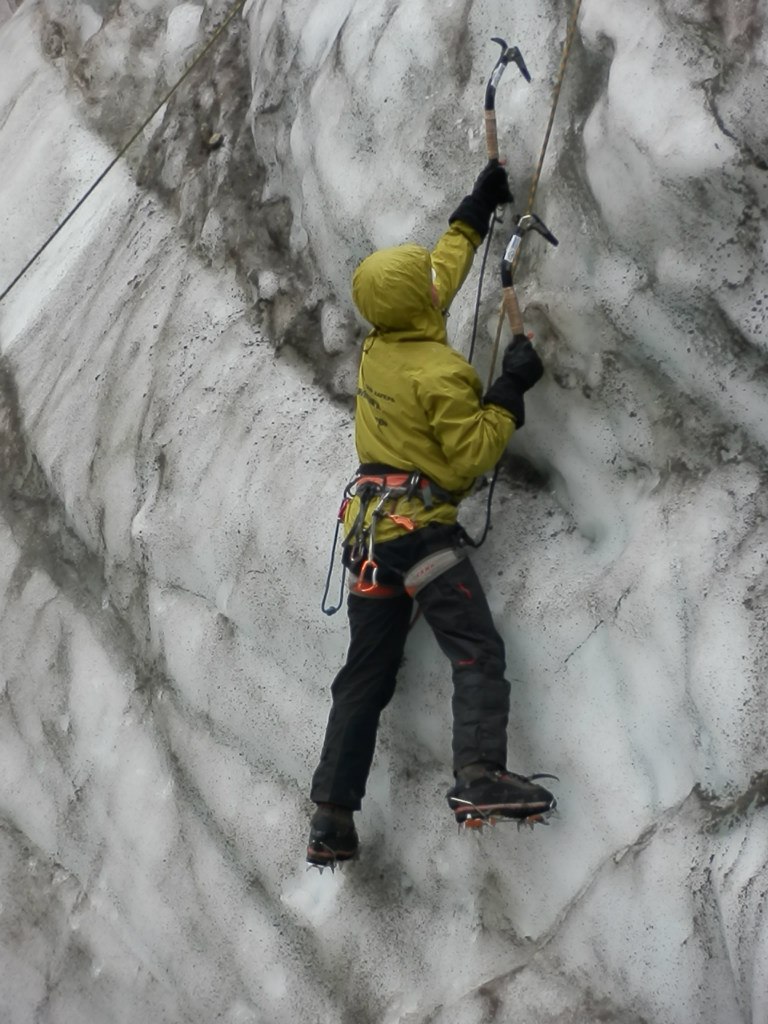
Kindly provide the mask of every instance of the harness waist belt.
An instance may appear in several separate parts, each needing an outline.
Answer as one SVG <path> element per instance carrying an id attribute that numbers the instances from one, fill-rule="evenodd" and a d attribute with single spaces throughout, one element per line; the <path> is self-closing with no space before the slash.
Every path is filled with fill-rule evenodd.
<path id="1" fill-rule="evenodd" d="M 411 481 L 411 475 L 406 473 L 396 473 L 398 474 L 374 475 L 363 475 L 355 477 L 354 484 L 358 490 L 370 484 L 389 490 L 405 490 L 409 489 L 409 485 L 422 488 L 428 484 L 428 481 L 421 479 L 417 482 Z"/>
<path id="2" fill-rule="evenodd" d="M 367 487 L 371 487 L 380 492 L 388 492 L 393 496 L 418 495 L 427 507 L 431 507 L 433 499 L 441 503 L 458 505 L 458 499 L 450 492 L 439 486 L 417 470 L 409 471 L 397 469 L 378 464 L 361 464 L 357 475 L 351 483 L 355 494 L 359 494 Z"/>

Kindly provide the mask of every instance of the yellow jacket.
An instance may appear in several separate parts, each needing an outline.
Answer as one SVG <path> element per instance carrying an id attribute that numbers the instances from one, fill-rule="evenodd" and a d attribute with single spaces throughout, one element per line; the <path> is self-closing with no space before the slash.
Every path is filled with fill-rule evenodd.
<path id="1" fill-rule="evenodd" d="M 360 463 L 379 463 L 407 471 L 417 470 L 458 498 L 467 494 L 477 476 L 491 469 L 502 455 L 516 424 L 510 412 L 496 405 L 483 405 L 481 380 L 466 359 L 447 344 L 444 314 L 470 269 L 479 237 L 473 229 L 455 221 L 431 251 L 412 243 L 380 250 L 365 258 L 354 273 L 352 292 L 356 307 L 373 328 L 364 341 L 359 370 L 356 406 L 355 442 Z M 387 510 L 409 518 L 419 527 L 431 522 L 453 523 L 457 516 L 456 504 L 440 503 L 427 510 L 418 497 L 400 500 Z M 376 528 L 376 542 L 388 540 L 407 532 L 404 527 L 384 517 Z M 348 533 L 359 512 L 357 499 L 346 508 L 344 532 Z M 436 286 L 439 309 L 432 304 L 432 283 Z"/>

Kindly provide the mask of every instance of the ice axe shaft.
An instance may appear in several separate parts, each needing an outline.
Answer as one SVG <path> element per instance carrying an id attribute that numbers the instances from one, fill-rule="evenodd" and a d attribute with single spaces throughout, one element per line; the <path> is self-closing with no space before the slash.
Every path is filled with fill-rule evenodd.
<path id="1" fill-rule="evenodd" d="M 501 45 L 502 52 L 489 78 L 486 88 L 484 107 L 484 118 L 487 154 L 490 161 L 499 161 L 499 151 L 495 109 L 495 96 L 497 86 L 508 63 L 513 62 L 517 65 L 526 81 L 530 82 L 531 78 L 520 50 L 516 47 L 509 47 L 505 40 L 495 37 L 491 40 Z"/>
<path id="2" fill-rule="evenodd" d="M 513 336 L 523 334 L 524 330 L 523 320 L 516 293 L 513 286 L 510 285 L 502 289 L 502 303 Z"/>

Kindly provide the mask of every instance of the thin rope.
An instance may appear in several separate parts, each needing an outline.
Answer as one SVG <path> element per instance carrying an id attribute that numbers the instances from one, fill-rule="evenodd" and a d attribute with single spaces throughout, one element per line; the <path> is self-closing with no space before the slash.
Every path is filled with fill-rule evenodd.
<path id="1" fill-rule="evenodd" d="M 548 122 L 537 165 L 530 187 L 525 210 L 526 215 L 532 212 L 557 108 L 577 25 L 577 21 L 582 0 L 574 0 L 562 52 L 552 100 Z M 503 303 L 500 308 L 490 365 L 487 387 L 491 385 L 495 369 L 505 313 Z M 513 279 L 522 250 L 522 245 L 515 255 L 512 266 Z"/>
<path id="2" fill-rule="evenodd" d="M 240 10 L 244 7 L 247 0 L 235 0 L 229 13 L 200 52 L 182 74 L 178 80 L 157 105 L 115 157 L 105 168 L 44 242 L 0 295 L 1 303 L 101 183 L 142 133 L 159 111 L 169 100 L 189 75 L 207 54 Z"/>
<path id="3" fill-rule="evenodd" d="M 473 364 L 474 353 L 477 337 L 482 293 L 487 261 L 496 223 L 498 223 L 499 219 L 494 211 L 491 218 L 483 254 L 479 275 L 474 308 L 472 329 L 471 333 L 470 344 L 467 359 L 470 364 Z"/>
<path id="4" fill-rule="evenodd" d="M 552 130 L 555 116 L 577 25 L 577 20 L 582 0 L 575 0 L 564 44 L 556 82 L 553 92 L 553 98 L 548 122 L 537 166 L 532 181 L 526 206 L 526 214 L 530 214 L 532 211 L 544 161 Z M 517 251 L 515 260 L 515 264 L 520 255 L 520 250 Z"/>

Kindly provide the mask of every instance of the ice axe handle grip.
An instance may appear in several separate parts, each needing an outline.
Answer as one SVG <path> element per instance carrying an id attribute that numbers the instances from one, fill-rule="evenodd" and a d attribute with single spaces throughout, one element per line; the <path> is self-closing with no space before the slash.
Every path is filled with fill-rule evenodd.
<path id="1" fill-rule="evenodd" d="M 502 289 L 502 300 L 504 309 L 513 335 L 524 334 L 524 328 L 522 316 L 516 294 L 513 285 L 508 285 Z"/>
<path id="2" fill-rule="evenodd" d="M 485 130 L 487 154 L 490 161 L 498 161 L 499 157 L 499 151 L 495 110 L 491 110 L 485 109 L 484 114 Z"/>

